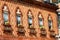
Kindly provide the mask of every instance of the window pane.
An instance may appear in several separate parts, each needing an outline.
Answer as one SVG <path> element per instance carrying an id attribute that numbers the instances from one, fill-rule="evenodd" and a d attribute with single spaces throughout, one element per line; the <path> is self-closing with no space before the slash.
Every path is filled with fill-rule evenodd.
<path id="1" fill-rule="evenodd" d="M 48 22 L 49 27 L 49 31 L 52 27 L 52 21 L 50 19 Z"/>
<path id="2" fill-rule="evenodd" d="M 28 21 L 30 27 L 32 24 L 32 15 L 30 10 L 28 13 Z"/>
<path id="3" fill-rule="evenodd" d="M 41 17 L 39 20 L 39 25 L 42 26 L 43 26 L 43 21 Z"/>
<path id="4" fill-rule="evenodd" d="M 29 20 L 29 24 L 32 24 L 32 19 L 31 18 L 27 19 Z"/>
<path id="5" fill-rule="evenodd" d="M 4 12 L 3 17 L 4 17 L 4 21 L 7 22 L 8 20 L 8 12 Z"/>
<path id="6" fill-rule="evenodd" d="M 52 26 L 52 22 L 50 20 L 49 22 L 49 26 Z"/>
<path id="7" fill-rule="evenodd" d="M 19 25 L 21 21 L 21 16 L 19 15 L 17 15 L 17 21 Z"/>

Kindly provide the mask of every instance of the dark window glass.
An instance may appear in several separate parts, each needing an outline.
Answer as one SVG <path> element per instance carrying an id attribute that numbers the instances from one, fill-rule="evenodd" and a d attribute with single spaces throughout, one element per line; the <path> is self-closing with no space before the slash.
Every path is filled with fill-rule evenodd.
<path id="1" fill-rule="evenodd" d="M 32 24 L 32 15 L 30 11 L 29 10 L 28 17 L 28 21 L 30 27 Z"/>
<path id="2" fill-rule="evenodd" d="M 4 22 L 7 22 L 8 20 L 8 12 L 4 12 L 3 14 Z"/>
<path id="3" fill-rule="evenodd" d="M 43 22 L 42 18 L 39 18 L 39 25 L 42 26 L 43 26 Z"/>
<path id="4" fill-rule="evenodd" d="M 16 20 L 17 18 L 17 24 L 18 26 L 21 25 L 21 13 L 19 9 L 19 7 L 16 12 L 16 18 L 17 16 Z"/>
<path id="5" fill-rule="evenodd" d="M 49 29 L 51 29 L 52 25 L 52 23 L 50 19 L 49 21 Z"/>
<path id="6" fill-rule="evenodd" d="M 52 29 L 52 20 L 50 16 L 49 17 L 48 21 L 49 29 L 49 30 Z"/>
<path id="7" fill-rule="evenodd" d="M 43 19 L 41 13 L 39 16 L 39 27 L 42 27 L 43 25 Z"/>
<path id="8" fill-rule="evenodd" d="M 17 22 L 19 25 L 21 21 L 21 17 L 18 13 L 17 18 Z"/>
<path id="9" fill-rule="evenodd" d="M 29 25 L 32 25 L 32 18 L 30 17 L 28 17 Z"/>
<path id="10" fill-rule="evenodd" d="M 3 16 L 4 22 L 7 22 L 8 20 L 8 16 L 9 18 L 8 14 L 8 10 L 7 6 L 4 6 L 3 11 Z"/>

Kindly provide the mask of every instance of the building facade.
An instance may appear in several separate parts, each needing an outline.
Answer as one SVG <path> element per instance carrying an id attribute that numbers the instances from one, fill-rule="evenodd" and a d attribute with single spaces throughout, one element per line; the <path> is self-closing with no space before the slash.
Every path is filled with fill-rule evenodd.
<path id="1" fill-rule="evenodd" d="M 25 1 L 27 0 L 23 1 L 21 1 L 17 0 L 19 1 L 5 0 L 0 0 L 0 36 L 1 34 L 0 39 L 3 40 L 56 40 L 55 36 L 56 36 L 57 33 L 58 35 L 58 23 L 57 19 L 58 17 L 56 11 L 57 7 L 54 5 L 52 5 L 45 3 L 34 1 Z"/>

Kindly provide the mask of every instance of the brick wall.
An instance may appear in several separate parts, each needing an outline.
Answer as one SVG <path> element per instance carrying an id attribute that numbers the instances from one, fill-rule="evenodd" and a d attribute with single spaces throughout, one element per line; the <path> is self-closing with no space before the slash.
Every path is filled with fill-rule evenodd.
<path id="1" fill-rule="evenodd" d="M 2 8 L 4 5 L 5 3 L 9 9 L 10 13 L 10 23 L 13 30 L 13 33 L 14 37 L 17 37 L 15 38 L 13 38 L 13 39 L 8 36 L 7 35 L 4 37 L 3 37 L 2 36 L 2 40 L 5 40 L 3 38 L 7 38 L 9 37 L 11 39 L 9 40 L 14 40 L 12 39 L 17 40 L 25 40 L 25 39 L 28 40 L 45 40 L 43 39 L 48 40 L 54 40 L 52 37 L 51 39 L 49 35 L 50 33 L 48 30 L 48 15 L 50 14 L 52 18 L 53 22 L 53 28 L 56 34 L 58 34 L 57 21 L 57 16 L 55 12 L 51 11 L 49 10 L 51 9 L 41 7 L 39 8 L 36 7 L 31 5 L 24 4 L 18 3 L 8 2 L 4 1 L 0 1 L 0 35 L 4 35 L 3 31 L 2 31 L 4 27 L 3 24 L 2 10 Z M 25 36 L 27 37 L 21 37 L 21 39 L 19 39 L 17 32 L 17 28 L 16 24 L 17 26 L 16 21 L 16 16 L 14 15 L 16 15 L 15 11 L 17 10 L 17 7 L 19 7 L 21 12 L 22 12 L 23 18 L 22 16 L 23 21 L 22 19 L 23 23 L 23 25 L 26 32 L 25 31 Z M 30 37 L 29 33 L 28 24 L 27 18 L 28 20 L 27 15 L 28 10 L 31 10 L 32 14 L 34 17 L 34 26 L 36 29 L 37 33 L 37 37 Z M 39 11 L 41 13 L 44 19 L 44 26 L 47 32 L 47 36 L 43 38 L 44 37 L 40 37 L 40 29 L 38 23 L 38 17 Z M 9 39 L 5 39 L 7 40 Z M 26 38 L 27 38 L 28 39 L 26 39 Z"/>

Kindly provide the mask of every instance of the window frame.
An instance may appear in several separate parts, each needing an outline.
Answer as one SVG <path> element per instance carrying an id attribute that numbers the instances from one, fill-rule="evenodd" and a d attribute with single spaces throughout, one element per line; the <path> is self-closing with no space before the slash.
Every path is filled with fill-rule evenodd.
<path id="1" fill-rule="evenodd" d="M 49 30 L 53 29 L 53 20 L 51 15 L 49 13 L 48 17 L 48 28 Z M 52 25 L 50 24 L 49 26 L 49 16 L 51 19 Z M 50 25 L 51 27 L 50 29 L 49 27 Z"/>
<path id="2" fill-rule="evenodd" d="M 4 9 L 3 11 L 4 7 L 5 6 L 6 6 L 8 11 L 7 10 L 8 17 L 8 21 L 6 21 L 10 23 L 10 12 L 8 7 L 5 3 L 2 8 L 2 15 L 3 19 L 2 17 L 3 21 L 3 24 L 5 24 L 4 17 L 3 18 L 4 14 Z M 5 10 L 5 12 L 6 12 L 6 11 Z"/>
<path id="3" fill-rule="evenodd" d="M 4 28 L 3 26 L 4 29 L 2 30 L 5 30 L 6 26 L 9 27 L 11 27 L 12 28 L 10 24 L 10 12 L 8 6 L 5 4 L 4 4 L 2 8 L 2 14 L 3 24 Z M 7 14 L 8 18 L 8 22 L 7 20 L 8 24 L 5 24 L 4 17 L 3 18 L 4 14 L 4 11 L 5 13 L 6 11 L 7 12 L 8 16 Z M 5 12 L 4 8 L 5 5 L 7 8 L 7 9 Z M 11 31 L 11 35 L 13 30 L 13 29 L 9 31 Z M 8 31 L 7 29 L 6 32 Z M 9 32 L 8 34 L 10 34 Z M 5 34 L 5 33 L 4 32 L 4 34 Z"/>
<path id="4" fill-rule="evenodd" d="M 44 27 L 44 19 L 41 13 L 39 12 L 38 16 L 38 20 L 39 28 L 41 27 L 40 24 L 40 20 L 39 22 L 40 18 L 39 20 L 39 15 L 41 15 L 43 23 L 42 27 L 43 25 Z"/>
<path id="5" fill-rule="evenodd" d="M 33 14 L 31 10 L 28 10 L 27 15 L 28 27 L 29 28 L 30 28 L 29 21 L 29 17 L 28 19 L 29 15 L 28 17 L 29 12 L 31 12 L 32 18 L 32 25 L 30 25 L 34 27 L 34 19 Z"/>
<path id="6" fill-rule="evenodd" d="M 21 19 L 20 25 L 23 25 L 23 20 L 22 19 L 23 19 L 23 16 L 21 11 L 19 7 L 17 7 L 15 12 L 15 17 L 16 17 L 16 24 L 18 26 L 18 20 L 17 20 L 17 15 L 20 15 L 21 18 L 20 19 Z M 19 14 L 17 13 L 17 10 L 19 9 L 19 12 L 20 12 Z M 21 14 L 20 13 L 21 13 Z"/>

